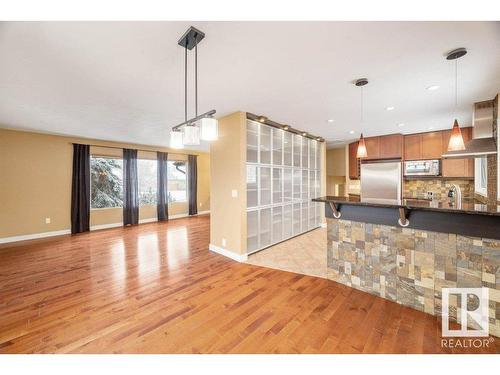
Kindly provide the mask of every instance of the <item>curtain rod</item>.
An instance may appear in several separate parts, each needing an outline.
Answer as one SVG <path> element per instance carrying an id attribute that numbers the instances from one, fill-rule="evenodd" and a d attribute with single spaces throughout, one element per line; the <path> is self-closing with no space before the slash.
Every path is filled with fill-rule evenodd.
<path id="1" fill-rule="evenodd" d="M 148 152 L 152 152 L 154 153 L 159 151 L 159 150 L 149 150 L 136 148 L 122 147 L 113 146 L 109 146 L 94 144 L 86 143 L 70 142 L 70 144 L 75 144 L 86 145 L 96 147 L 109 148 L 114 149 L 118 149 L 122 150 L 125 149 L 133 149 L 139 151 Z M 191 154 L 187 154 L 175 152 L 167 152 L 170 154 L 190 155 Z M 162 151 L 160 151 L 160 152 L 164 152 Z"/>

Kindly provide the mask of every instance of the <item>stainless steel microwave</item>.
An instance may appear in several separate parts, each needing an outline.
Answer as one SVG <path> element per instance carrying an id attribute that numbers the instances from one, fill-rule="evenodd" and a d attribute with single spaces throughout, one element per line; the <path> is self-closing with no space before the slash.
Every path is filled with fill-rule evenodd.
<path id="1" fill-rule="evenodd" d="M 404 161 L 404 176 L 436 176 L 440 175 L 440 160 L 422 160 L 418 161 Z"/>

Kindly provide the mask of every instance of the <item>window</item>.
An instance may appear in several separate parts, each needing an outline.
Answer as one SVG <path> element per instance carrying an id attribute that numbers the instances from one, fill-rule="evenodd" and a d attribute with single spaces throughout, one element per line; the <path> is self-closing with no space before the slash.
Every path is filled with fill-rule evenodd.
<path id="1" fill-rule="evenodd" d="M 475 192 L 484 196 L 487 196 L 487 157 L 483 157 L 479 158 L 475 158 Z"/>
<path id="2" fill-rule="evenodd" d="M 102 157 L 96 157 L 92 156 L 90 161 L 91 179 L 91 208 L 99 208 L 122 207 L 123 201 L 123 174 L 122 170 L 123 164 L 121 159 Z"/>
<path id="3" fill-rule="evenodd" d="M 138 173 L 139 205 L 156 205 L 157 201 L 157 160 L 139 159 L 137 160 Z"/>
<path id="4" fill-rule="evenodd" d="M 167 161 L 167 167 L 168 185 L 167 189 L 168 193 L 168 203 L 177 202 L 187 202 L 187 161 Z"/>

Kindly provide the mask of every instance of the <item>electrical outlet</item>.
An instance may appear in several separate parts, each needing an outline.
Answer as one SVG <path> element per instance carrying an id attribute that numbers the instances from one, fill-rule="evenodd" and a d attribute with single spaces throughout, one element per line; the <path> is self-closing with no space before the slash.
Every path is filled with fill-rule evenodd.
<path id="1" fill-rule="evenodd" d="M 222 238 L 222 246 L 225 247 L 226 247 L 226 239 L 224 238 Z"/>
<path id="2" fill-rule="evenodd" d="M 237 198 L 238 196 L 238 191 L 236 189 L 232 189 L 232 190 L 231 194 L 233 198 Z"/>
<path id="3" fill-rule="evenodd" d="M 46 224 L 50 224 L 51 222 L 51 218 L 45 218 L 45 222 Z"/>

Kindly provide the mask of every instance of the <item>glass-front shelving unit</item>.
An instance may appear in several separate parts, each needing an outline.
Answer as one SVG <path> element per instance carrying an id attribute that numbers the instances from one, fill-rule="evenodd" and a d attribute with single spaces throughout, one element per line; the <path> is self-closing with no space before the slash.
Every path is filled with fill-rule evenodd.
<path id="1" fill-rule="evenodd" d="M 321 177 L 321 143 L 305 137 L 265 125 L 255 121 L 247 120 L 247 253 L 252 253 L 320 226 L 321 214 L 321 204 L 310 201 L 320 195 Z"/>

